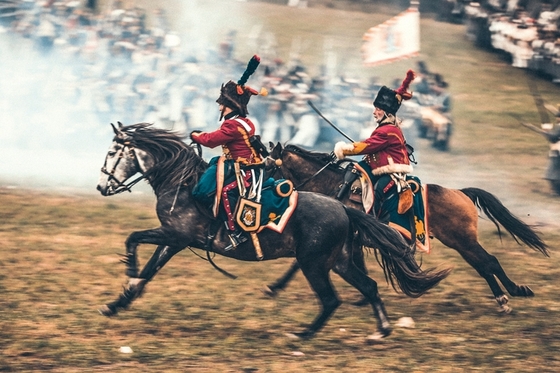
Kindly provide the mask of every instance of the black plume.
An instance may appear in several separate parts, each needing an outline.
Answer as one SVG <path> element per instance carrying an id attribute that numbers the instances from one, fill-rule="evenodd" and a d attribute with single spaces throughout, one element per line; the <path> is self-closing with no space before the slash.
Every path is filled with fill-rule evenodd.
<path id="1" fill-rule="evenodd" d="M 260 63 L 260 58 L 256 55 L 254 55 L 249 62 L 245 71 L 240 79 L 237 83 L 239 85 L 244 86 L 250 76 L 253 74 Z"/>

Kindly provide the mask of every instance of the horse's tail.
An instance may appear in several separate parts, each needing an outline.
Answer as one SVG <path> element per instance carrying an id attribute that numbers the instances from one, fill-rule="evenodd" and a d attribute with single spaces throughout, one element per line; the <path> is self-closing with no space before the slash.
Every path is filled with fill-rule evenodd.
<path id="1" fill-rule="evenodd" d="M 541 252 L 544 256 L 549 256 L 547 245 L 543 241 L 536 233 L 531 226 L 527 225 L 516 217 L 492 194 L 484 190 L 477 188 L 465 188 L 460 191 L 468 196 L 473 202 L 496 226 L 498 230 L 498 234 L 501 236 L 500 223 L 518 243 L 522 242 L 535 250 Z"/>
<path id="2" fill-rule="evenodd" d="M 450 268 L 439 270 L 431 269 L 424 271 L 416 261 L 414 256 L 414 252 L 406 242 L 398 231 L 382 223 L 373 216 L 352 208 L 346 208 L 346 212 L 351 222 L 353 232 L 357 231 L 354 244 L 374 249 L 377 261 L 383 269 L 386 280 L 397 291 L 401 291 L 411 297 L 419 297 L 435 286 L 442 280 L 448 276 L 451 270 Z"/>

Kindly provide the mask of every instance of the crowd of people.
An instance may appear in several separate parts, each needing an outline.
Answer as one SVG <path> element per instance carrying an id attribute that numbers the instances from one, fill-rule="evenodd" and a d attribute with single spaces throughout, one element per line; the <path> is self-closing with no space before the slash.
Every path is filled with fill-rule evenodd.
<path id="1" fill-rule="evenodd" d="M 18 6 L 13 17 L 5 18 L 3 24 L 4 35 L 20 50 L 28 50 L 37 67 L 43 65 L 41 72 L 54 71 L 64 83 L 64 93 L 55 92 L 59 100 L 66 99 L 73 111 L 83 117 L 88 115 L 100 125 L 120 121 L 126 124 L 147 122 L 187 133 L 194 129 L 206 130 L 217 124 L 216 93 L 224 76 L 236 76 L 245 68 L 244 63 L 234 59 L 236 30 L 224 30 L 224 42 L 203 52 L 188 52 L 179 34 L 172 30 L 163 9 L 157 9 L 148 23 L 146 9 L 135 7 L 126 9 L 120 1 L 114 1 L 109 12 L 96 11 L 79 1 L 51 1 L 21 0 L 12 2 Z M 289 61 L 269 57 L 265 54 L 260 68 L 251 82 L 257 89 L 264 88 L 269 92 L 268 97 L 254 100 L 250 113 L 264 141 L 290 143 L 328 151 L 341 136 L 319 117 L 307 102 L 312 102 L 341 129 L 352 138 L 359 138 L 370 132 L 375 125 L 371 113 L 371 100 L 380 87 L 375 78 L 368 81 L 342 76 L 329 76 L 324 70 L 314 75 L 296 58 Z M 434 107 L 446 87 L 436 74 L 425 74 L 425 90 L 419 89 L 417 105 Z M 416 136 L 416 128 L 409 128 L 407 135 L 411 144 Z M 411 106 L 409 114 L 413 117 L 422 117 L 417 107 Z"/>
<path id="2" fill-rule="evenodd" d="M 513 0 L 507 1 L 487 0 L 466 5 L 466 14 L 468 23 L 467 34 L 480 46 L 503 51 L 511 56 L 512 66 L 529 69 L 549 75 L 555 80 L 560 80 L 560 0 Z"/>

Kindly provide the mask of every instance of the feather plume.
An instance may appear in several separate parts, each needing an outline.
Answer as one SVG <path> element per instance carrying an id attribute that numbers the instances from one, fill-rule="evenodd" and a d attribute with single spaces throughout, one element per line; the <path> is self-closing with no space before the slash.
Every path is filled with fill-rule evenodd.
<path id="1" fill-rule="evenodd" d="M 413 96 L 412 95 L 411 93 L 407 91 L 409 87 L 411 82 L 415 79 L 416 76 L 413 70 L 409 70 L 408 69 L 407 74 L 400 87 L 396 90 L 394 91 L 398 94 L 401 95 L 404 100 L 409 99 Z"/>
<path id="2" fill-rule="evenodd" d="M 256 55 L 254 55 L 248 63 L 247 67 L 245 71 L 240 79 L 237 83 L 239 85 L 244 86 L 250 76 L 253 74 L 260 63 L 260 57 Z"/>

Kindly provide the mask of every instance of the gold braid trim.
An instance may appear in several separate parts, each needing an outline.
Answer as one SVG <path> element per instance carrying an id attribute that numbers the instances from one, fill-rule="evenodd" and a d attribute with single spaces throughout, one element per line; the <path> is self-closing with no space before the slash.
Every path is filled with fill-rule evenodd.
<path id="1" fill-rule="evenodd" d="M 243 139 L 245 143 L 251 151 L 252 159 L 252 163 L 251 161 L 247 159 L 242 157 L 238 157 L 237 162 L 244 164 L 250 164 L 261 163 L 262 161 L 259 156 L 255 149 L 252 147 L 249 138 L 248 133 L 245 129 L 245 128 L 238 126 L 237 128 L 239 132 L 243 135 Z"/>

